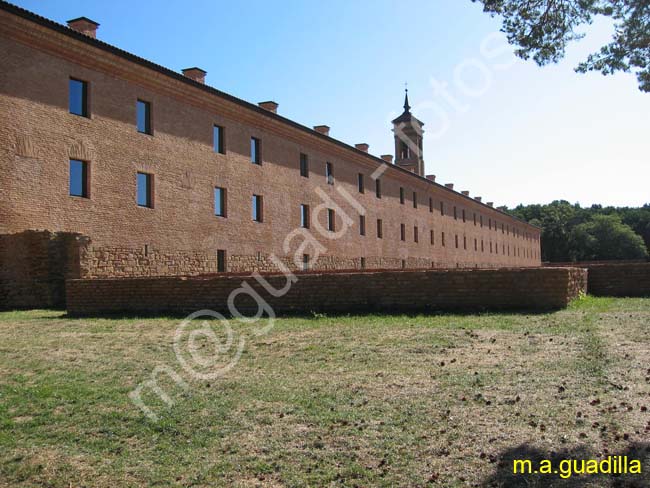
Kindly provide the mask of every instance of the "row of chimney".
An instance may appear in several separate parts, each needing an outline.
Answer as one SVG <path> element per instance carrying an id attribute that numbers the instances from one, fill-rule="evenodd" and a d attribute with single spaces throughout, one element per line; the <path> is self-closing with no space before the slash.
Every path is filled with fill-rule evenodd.
<path id="1" fill-rule="evenodd" d="M 67 24 L 69 28 L 92 38 L 96 38 L 97 29 L 100 24 L 85 17 L 68 20 Z M 197 67 L 192 67 L 181 70 L 184 76 L 198 83 L 205 84 L 205 79 L 207 72 Z M 267 111 L 277 114 L 279 103 L 272 101 L 258 102 L 258 106 Z M 330 127 L 326 125 L 318 125 L 313 127 L 314 131 L 326 136 L 329 136 Z M 360 143 L 355 145 L 355 149 L 368 153 L 369 149 L 369 145 L 365 143 Z M 393 155 L 380 155 L 380 158 L 391 165 L 393 162 Z M 444 186 L 452 191 L 454 188 L 454 183 L 448 183 Z M 435 182 L 435 175 L 425 175 L 428 180 Z M 460 191 L 464 196 L 469 197 L 470 195 L 469 191 Z M 473 197 L 479 204 L 483 199 L 480 197 Z M 493 207 L 493 202 L 486 202 L 488 206 Z"/>

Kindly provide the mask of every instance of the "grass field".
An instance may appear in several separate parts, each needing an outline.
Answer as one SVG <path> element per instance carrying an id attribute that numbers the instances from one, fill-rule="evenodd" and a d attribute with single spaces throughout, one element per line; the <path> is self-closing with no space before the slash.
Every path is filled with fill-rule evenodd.
<path id="1" fill-rule="evenodd" d="M 238 364 L 218 379 L 195 380 L 180 365 L 172 345 L 180 319 L 72 319 L 55 310 L 0 313 L 0 486 L 59 487 L 183 486 L 650 486 L 650 303 L 650 299 L 597 299 L 588 297 L 575 302 L 568 310 L 538 315 L 512 314 L 285 318 L 278 321 L 267 334 L 254 335 L 254 325 L 234 325 L 235 336 L 247 340 Z M 557 475 L 513 476 L 512 459 L 600 458 L 623 453 L 643 461 L 643 474 L 614 478 L 598 475 L 562 479 Z M 174 369 L 187 385 L 184 389 L 161 373 L 159 385 L 174 403 L 170 408 L 152 391 L 144 391 L 142 398 L 159 419 L 151 421 L 128 397 L 160 365 Z M 196 352 L 210 358 L 214 344 L 196 337 Z"/>

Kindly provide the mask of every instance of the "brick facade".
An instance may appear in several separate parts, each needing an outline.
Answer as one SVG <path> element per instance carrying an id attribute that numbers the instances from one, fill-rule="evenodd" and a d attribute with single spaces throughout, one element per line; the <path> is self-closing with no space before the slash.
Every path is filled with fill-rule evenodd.
<path id="1" fill-rule="evenodd" d="M 302 240 L 296 237 L 287 248 L 284 239 L 300 226 L 300 204 L 310 205 L 311 223 L 309 231 L 323 248 L 317 254 L 312 247 L 303 253 L 320 256 L 311 264 L 313 269 L 457 267 L 527 267 L 540 265 L 539 229 L 468 197 L 373 156 L 273 113 L 117 49 L 0 1 L 0 59 L 3 68 L 0 83 L 0 234 L 12 234 L 34 229 L 82 234 L 91 238 L 85 250 L 84 277 L 190 275 L 216 272 L 216 250 L 225 250 L 229 271 L 273 270 L 272 254 L 295 269 L 300 267 L 294 255 Z M 69 195 L 69 159 L 84 160 L 88 165 L 89 199 Z M 69 113 L 68 108 L 70 77 L 88 82 L 88 118 Z M 153 174 L 153 209 L 136 205 L 136 172 Z M 153 135 L 136 131 L 136 100 L 151 102 Z M 213 195 L 215 186 L 227 189 L 226 217 L 215 217 Z M 251 196 L 263 196 L 263 223 L 251 219 Z M 224 155 L 214 150 L 212 135 L 215 124 L 225 129 Z M 250 137 L 261 140 L 261 165 L 250 164 Z M 323 231 L 327 208 L 335 208 L 335 232 Z M 373 175 L 383 164 L 380 199 L 376 196 Z M 300 154 L 308 155 L 309 177 L 300 176 Z M 325 162 L 332 164 L 335 185 L 326 183 Z M 365 236 L 360 235 L 359 213 L 365 214 Z M 358 191 L 358 174 L 364 174 L 364 193 Z M 382 220 L 383 239 L 377 237 L 377 218 Z M 406 202 L 400 204 L 400 188 L 404 188 Z M 411 201 L 414 191 L 417 195 L 417 209 Z M 404 225 L 406 238 L 401 241 L 400 228 Z"/>
<path id="2" fill-rule="evenodd" d="M 345 272 L 296 274 L 297 281 L 288 286 L 288 292 L 280 296 L 273 296 L 265 286 L 280 290 L 287 286 L 287 277 L 280 275 L 264 275 L 265 284 L 253 278 L 229 275 L 187 278 L 175 277 L 69 280 L 67 286 L 68 312 L 73 315 L 88 315 L 118 313 L 183 313 L 206 309 L 229 313 L 228 296 L 245 282 L 278 314 L 322 312 L 402 311 L 457 310 L 545 310 L 565 307 L 571 299 L 586 291 L 587 271 L 579 268 L 521 268 L 517 269 L 482 270 L 424 270 Z M 247 292 L 238 295 L 234 303 L 237 311 L 249 317 L 258 312 L 258 302 Z"/>

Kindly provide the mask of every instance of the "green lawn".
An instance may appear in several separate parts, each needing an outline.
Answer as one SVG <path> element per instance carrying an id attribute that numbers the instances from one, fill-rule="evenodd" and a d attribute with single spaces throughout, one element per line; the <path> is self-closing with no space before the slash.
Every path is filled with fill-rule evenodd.
<path id="1" fill-rule="evenodd" d="M 316 317 L 279 319 L 268 333 L 255 335 L 255 325 L 234 324 L 235 340 L 246 339 L 241 358 L 230 371 L 215 379 L 194 380 L 181 366 L 173 350 L 174 334 L 181 319 L 69 319 L 61 312 L 43 310 L 0 313 L 0 486 L 56 487 L 189 486 L 610 486 L 612 478 L 594 475 L 565 481 L 556 476 L 512 476 L 512 458 L 594 458 L 621 453 L 643 461 L 643 475 L 618 478 L 619 486 L 650 486 L 650 335 L 650 299 L 597 299 L 588 297 L 573 303 L 569 310 L 537 315 L 514 314 Z M 159 420 L 148 419 L 129 397 L 134 388 L 150 379 L 157 365 L 174 369 L 188 385 L 184 390 L 162 373 L 159 384 L 174 403 L 170 408 L 149 389 L 141 397 Z M 214 357 L 214 344 L 197 336 L 195 356 L 199 362 Z M 224 352 L 205 372 L 227 363 L 232 356 Z"/>

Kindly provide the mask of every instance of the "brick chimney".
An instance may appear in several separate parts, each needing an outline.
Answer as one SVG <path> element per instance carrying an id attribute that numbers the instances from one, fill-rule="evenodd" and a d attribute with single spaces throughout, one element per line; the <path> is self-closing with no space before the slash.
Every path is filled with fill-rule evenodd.
<path id="1" fill-rule="evenodd" d="M 187 68 L 182 70 L 183 75 L 188 78 L 198 83 L 205 84 L 205 77 L 207 72 L 197 67 Z"/>
<path id="2" fill-rule="evenodd" d="M 489 207 L 493 207 L 494 205 L 494 203 L 492 202 L 488 202 L 486 203 Z"/>
<path id="3" fill-rule="evenodd" d="M 367 153 L 369 149 L 369 145 L 365 143 L 358 143 L 360 144 L 355 144 L 355 148 L 359 150 Z"/>
<path id="4" fill-rule="evenodd" d="M 317 132 L 326 136 L 329 136 L 330 127 L 326 125 L 318 125 L 313 127 L 313 129 Z"/>
<path id="5" fill-rule="evenodd" d="M 435 182 L 436 176 L 434 175 L 426 175 L 426 179 L 431 180 L 429 181 Z"/>
<path id="6" fill-rule="evenodd" d="M 96 39 L 96 31 L 100 24 L 91 20 L 86 17 L 81 17 L 73 19 L 66 21 L 69 28 L 83 34 Z"/>
<path id="7" fill-rule="evenodd" d="M 451 190 L 455 189 L 454 188 L 454 184 L 452 183 L 447 183 L 446 182 L 445 187 Z"/>
<path id="8" fill-rule="evenodd" d="M 277 111 L 279 104 L 273 101 L 266 101 L 262 102 L 259 102 L 258 105 L 259 106 L 264 109 L 273 113 L 277 113 Z"/>
<path id="9" fill-rule="evenodd" d="M 393 162 L 393 155 L 387 154 L 383 154 L 385 155 L 381 155 L 381 159 L 390 164 L 394 163 Z"/>
<path id="10" fill-rule="evenodd" d="M 469 197 L 470 193 L 469 191 L 461 191 L 462 195 Z"/>
<path id="11" fill-rule="evenodd" d="M 482 202 L 482 197 L 480 196 L 478 196 L 473 198 L 479 203 Z"/>

